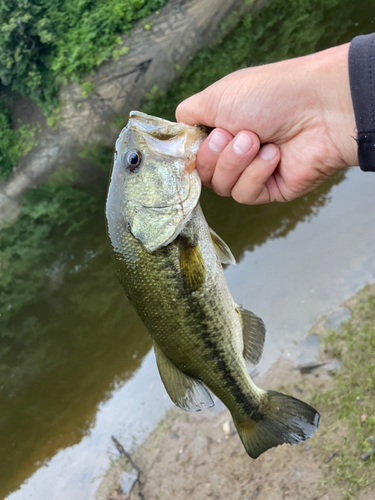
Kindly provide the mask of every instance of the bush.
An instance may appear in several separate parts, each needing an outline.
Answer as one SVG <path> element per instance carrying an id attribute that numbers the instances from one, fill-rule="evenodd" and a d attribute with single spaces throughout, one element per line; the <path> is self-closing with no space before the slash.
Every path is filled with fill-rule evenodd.
<path id="1" fill-rule="evenodd" d="M 9 114 L 7 108 L 2 104 L 0 99 L 0 180 L 5 180 L 9 175 L 21 156 L 25 154 L 38 144 L 38 142 L 35 137 L 40 130 L 40 125 L 26 125 L 20 123 L 17 129 L 13 130 L 11 127 Z"/>
<path id="2" fill-rule="evenodd" d="M 0 82 L 23 95 L 31 96 L 45 111 L 50 112 L 56 105 L 56 92 L 59 84 L 74 80 L 79 80 L 82 75 L 89 72 L 103 61 L 126 52 L 121 46 L 120 33 L 128 33 L 136 21 L 148 15 L 165 4 L 168 0 L 108 0 L 104 2 L 100 0 L 0 0 L 0 18 L 2 22 L 0 33 Z M 115 45 L 117 50 L 113 52 Z"/>
<path id="3" fill-rule="evenodd" d="M 8 113 L 5 107 L 0 103 L 0 180 L 5 180 L 20 157 L 16 134 L 10 127 L 10 122 Z"/>

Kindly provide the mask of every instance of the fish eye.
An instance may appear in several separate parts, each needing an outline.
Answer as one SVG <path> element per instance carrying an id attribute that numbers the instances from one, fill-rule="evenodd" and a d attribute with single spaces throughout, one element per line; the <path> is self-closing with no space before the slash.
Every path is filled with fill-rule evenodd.
<path id="1" fill-rule="evenodd" d="M 125 167 L 132 172 L 136 171 L 135 170 L 139 165 L 142 159 L 142 155 L 141 154 L 138 150 L 134 149 L 130 150 L 129 150 L 124 153 L 123 162 Z"/>

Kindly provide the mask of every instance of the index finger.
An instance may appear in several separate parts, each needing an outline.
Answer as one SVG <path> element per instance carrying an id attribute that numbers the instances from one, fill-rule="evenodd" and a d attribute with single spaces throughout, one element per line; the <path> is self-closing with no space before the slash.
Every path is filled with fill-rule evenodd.
<path id="1" fill-rule="evenodd" d="M 211 187 L 211 180 L 213 176 L 216 165 L 221 153 L 233 138 L 233 135 L 224 129 L 216 128 L 209 135 L 201 145 L 198 152 L 196 161 L 197 169 L 203 185 L 206 187 Z"/>

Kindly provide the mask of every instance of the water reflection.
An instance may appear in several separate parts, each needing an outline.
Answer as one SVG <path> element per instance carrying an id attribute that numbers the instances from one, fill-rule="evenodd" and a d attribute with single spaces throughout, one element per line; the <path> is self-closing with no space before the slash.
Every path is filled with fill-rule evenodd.
<path id="1" fill-rule="evenodd" d="M 3 371 L 10 375 L 3 378 L 0 396 L 1 440 L 0 497 L 16 487 L 35 470 L 38 465 L 53 456 L 58 449 L 78 443 L 93 424 L 99 403 L 106 399 L 106 395 L 116 383 L 124 383 L 139 366 L 143 357 L 151 348 L 151 341 L 139 319 L 129 306 L 115 276 L 109 259 L 104 236 L 103 221 L 98 221 L 95 231 L 102 239 L 96 247 L 88 247 L 94 256 L 87 262 L 87 247 L 81 251 L 81 259 L 76 254 L 73 264 L 64 269 L 64 277 L 52 282 L 53 289 L 47 290 L 41 298 L 23 310 L 15 319 L 10 329 L 16 336 L 13 344 L 8 342 L 9 354 Z M 22 349 L 18 349 L 21 336 L 23 343 Z"/>
<path id="2" fill-rule="evenodd" d="M 276 203 L 250 207 L 236 203 L 230 198 L 220 198 L 208 189 L 204 191 L 202 197 L 202 206 L 207 219 L 214 230 L 220 233 L 220 235 L 229 245 L 238 262 L 241 260 L 243 253 L 247 250 L 252 250 L 257 246 L 264 244 L 267 240 L 280 237 L 285 237 L 300 222 L 310 219 L 316 215 L 321 207 L 331 200 L 330 192 L 333 186 L 341 182 L 345 176 L 343 172 L 329 180 L 317 190 L 297 199 L 290 203 Z"/>

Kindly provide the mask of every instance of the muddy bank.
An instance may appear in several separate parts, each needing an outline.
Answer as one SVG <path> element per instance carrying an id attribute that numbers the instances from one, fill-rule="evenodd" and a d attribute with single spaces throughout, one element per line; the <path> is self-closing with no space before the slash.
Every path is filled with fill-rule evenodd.
<path id="1" fill-rule="evenodd" d="M 296 446 L 284 445 L 268 451 L 256 460 L 252 460 L 246 455 L 232 422 L 229 412 L 218 402 L 217 407 L 201 413 L 184 413 L 176 408 L 170 412 L 140 448 L 132 455 L 132 459 L 142 472 L 138 474 L 123 454 L 107 473 L 97 493 L 97 498 L 105 500 L 159 500 L 215 499 L 248 500 L 255 498 L 270 500 L 292 499 L 337 500 L 353 498 L 368 500 L 375 497 L 375 483 L 372 478 L 375 471 L 375 461 L 371 451 L 375 437 L 375 377 L 370 383 L 372 360 L 370 347 L 375 344 L 375 285 L 366 288 L 344 304 L 352 313 L 348 321 L 340 324 L 340 317 L 322 318 L 311 330 L 309 335 L 318 335 L 321 340 L 319 357 L 313 365 L 296 368 L 290 361 L 281 357 L 263 377 L 254 379 L 260 387 L 280 390 L 314 405 L 322 415 L 318 433 L 311 440 Z"/>

